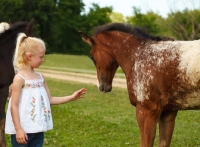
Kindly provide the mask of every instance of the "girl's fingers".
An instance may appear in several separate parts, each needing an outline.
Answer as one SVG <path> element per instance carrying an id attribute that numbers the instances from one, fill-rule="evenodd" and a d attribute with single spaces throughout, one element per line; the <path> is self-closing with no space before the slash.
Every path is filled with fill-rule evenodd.
<path id="1" fill-rule="evenodd" d="M 25 139 L 28 140 L 28 136 L 29 135 L 25 134 Z"/>

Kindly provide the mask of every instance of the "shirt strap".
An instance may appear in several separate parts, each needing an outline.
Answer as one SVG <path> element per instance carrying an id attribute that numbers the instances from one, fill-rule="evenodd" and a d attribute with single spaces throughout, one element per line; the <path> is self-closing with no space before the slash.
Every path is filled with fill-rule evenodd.
<path id="1" fill-rule="evenodd" d="M 16 74 L 18 75 L 24 79 L 25 80 L 26 80 L 24 76 L 20 74 Z"/>
<path id="2" fill-rule="evenodd" d="M 43 79 L 43 78 L 42 74 L 38 72 L 38 73 L 42 79 Z"/>

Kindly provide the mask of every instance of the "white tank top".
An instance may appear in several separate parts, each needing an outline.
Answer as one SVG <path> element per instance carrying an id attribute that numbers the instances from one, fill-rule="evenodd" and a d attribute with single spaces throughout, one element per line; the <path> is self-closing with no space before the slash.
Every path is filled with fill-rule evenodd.
<path id="1" fill-rule="evenodd" d="M 17 74 L 16 76 L 20 76 L 25 80 L 25 84 L 23 88 L 22 89 L 19 101 L 19 112 L 15 113 L 19 113 L 20 123 L 23 129 L 26 133 L 30 133 L 45 132 L 45 131 L 53 129 L 52 115 L 51 112 L 50 104 L 47 93 L 44 87 L 44 80 L 41 74 L 37 73 L 39 74 L 41 78 L 40 79 L 28 80 L 24 78 L 21 74 Z M 11 98 L 9 102 L 6 116 L 5 131 L 6 134 L 16 134 L 15 128 L 13 124 L 12 118 L 10 110 L 12 98 L 12 95 Z"/>

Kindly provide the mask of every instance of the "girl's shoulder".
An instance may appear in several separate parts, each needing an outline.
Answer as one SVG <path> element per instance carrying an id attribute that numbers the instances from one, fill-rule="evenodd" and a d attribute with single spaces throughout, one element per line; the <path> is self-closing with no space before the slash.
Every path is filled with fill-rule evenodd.
<path id="1" fill-rule="evenodd" d="M 23 76 L 23 75 L 18 73 L 18 75 L 17 73 L 14 77 L 14 80 L 12 81 L 23 81 L 27 79 Z"/>
<path id="2" fill-rule="evenodd" d="M 31 74 L 27 72 L 22 70 L 23 71 L 18 71 L 20 72 L 16 73 L 15 77 L 21 78 L 27 81 L 36 80 L 40 80 L 40 79 L 44 80 L 44 77 L 41 73 L 37 72 L 32 72 Z"/>
<path id="3" fill-rule="evenodd" d="M 21 75 L 20 74 L 16 74 L 13 80 L 12 87 L 23 87 L 25 82 L 25 78 Z"/>
<path id="4" fill-rule="evenodd" d="M 26 79 L 22 74 L 18 73 L 15 75 L 15 78 L 22 79 L 26 80 Z"/>

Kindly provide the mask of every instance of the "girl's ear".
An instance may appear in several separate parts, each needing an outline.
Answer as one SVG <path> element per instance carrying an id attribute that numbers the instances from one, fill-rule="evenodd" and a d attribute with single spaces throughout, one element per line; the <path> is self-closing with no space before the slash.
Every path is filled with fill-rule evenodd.
<path id="1" fill-rule="evenodd" d="M 27 54 L 27 58 L 30 62 L 32 55 L 31 53 L 30 53 Z"/>

